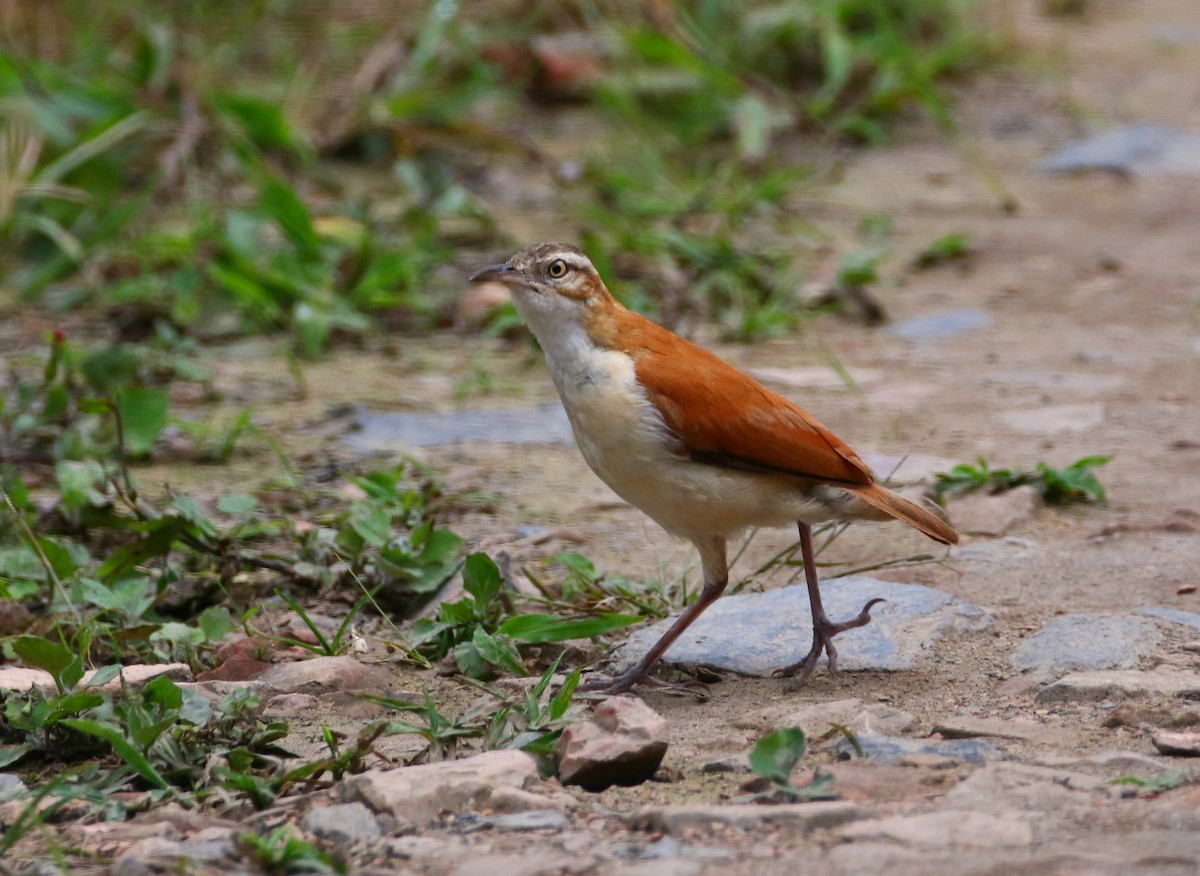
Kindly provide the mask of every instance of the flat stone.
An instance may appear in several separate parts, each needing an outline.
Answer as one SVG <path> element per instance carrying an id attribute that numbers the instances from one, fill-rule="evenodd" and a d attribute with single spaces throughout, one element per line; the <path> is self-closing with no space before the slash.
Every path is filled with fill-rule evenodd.
<path id="1" fill-rule="evenodd" d="M 902 759 L 895 765 L 883 765 L 868 759 L 853 759 L 822 765 L 819 772 L 833 776 L 832 789 L 841 801 L 864 804 L 871 812 L 878 812 L 880 806 L 886 807 L 886 811 L 895 812 L 898 804 L 909 802 L 927 802 L 954 787 L 963 775 L 973 769 L 959 760 L 948 760 L 935 755 L 913 755 Z M 926 758 L 933 758 L 932 763 L 921 762 Z"/>
<path id="2" fill-rule="evenodd" d="M 284 692 L 315 693 L 339 691 L 386 691 L 395 680 L 395 676 L 385 667 L 365 664 L 351 656 L 323 656 L 294 662 L 277 664 L 256 680 L 256 685 Z"/>
<path id="3" fill-rule="evenodd" d="M 929 741 L 903 737 L 861 734 L 855 737 L 865 757 L 873 763 L 883 766 L 896 765 L 913 756 L 939 756 L 969 763 L 978 764 L 1000 757 L 1000 752 L 988 743 L 975 739 L 966 739 L 939 741 Z M 838 743 L 838 753 L 845 757 L 856 757 L 857 753 L 849 741 L 844 739 Z"/>
<path id="4" fill-rule="evenodd" d="M 536 762 L 529 754 L 513 750 L 496 750 L 461 760 L 387 770 L 376 769 L 345 779 L 340 786 L 343 799 L 348 802 L 362 801 L 376 813 L 388 813 L 401 823 L 427 824 L 437 819 L 441 812 L 477 811 L 490 808 L 496 811 L 517 811 L 547 808 L 548 798 L 527 792 L 539 779 Z M 518 796 L 498 794 L 503 789 L 521 792 Z"/>
<path id="5" fill-rule="evenodd" d="M 856 804 L 842 801 L 819 801 L 809 803 L 768 806 L 700 804 L 687 804 L 644 807 L 629 817 L 631 828 L 674 834 L 695 831 L 701 833 L 711 830 L 715 826 L 752 829 L 770 825 L 789 832 L 808 833 L 820 829 L 833 828 L 867 816 L 866 810 Z"/>
<path id="6" fill-rule="evenodd" d="M 36 686 L 49 690 L 55 689 L 55 683 L 52 675 L 44 670 L 24 667 L 9 667 L 0 668 L 0 690 L 6 690 L 16 692 L 25 692 Z"/>
<path id="7" fill-rule="evenodd" d="M 1042 812 L 1053 812 L 1074 808 L 1093 808 L 1093 797 L 1111 798 L 1117 796 L 1104 778 L 1064 768 L 1039 766 L 1009 761 L 995 761 L 975 770 L 941 799 L 946 807 L 991 812 L 1007 810 Z"/>
<path id="8" fill-rule="evenodd" d="M 310 833 L 339 845 L 362 839 L 377 837 L 381 832 L 373 812 L 361 803 L 355 802 L 315 808 L 306 813 L 302 821 L 302 827 Z"/>
<path id="9" fill-rule="evenodd" d="M 16 799 L 23 796 L 28 793 L 28 789 L 24 782 L 17 776 L 7 772 L 0 772 L 0 802 Z"/>
<path id="10" fill-rule="evenodd" d="M 1194 630 L 1200 631 L 1200 613 L 1189 612 L 1162 606 L 1150 606 L 1137 609 L 1138 613 L 1168 621 L 1168 622 L 1188 627 Z"/>
<path id="11" fill-rule="evenodd" d="M 556 745 L 559 779 L 564 784 L 577 784 L 589 790 L 603 790 L 613 785 L 636 785 L 652 777 L 666 753 L 670 737 L 669 723 L 640 699 L 632 696 L 617 696 L 609 699 L 597 706 L 590 721 L 573 724 L 565 728 Z"/>
<path id="12" fill-rule="evenodd" d="M 314 711 L 319 707 L 320 701 L 317 697 L 310 694 L 296 693 L 284 693 L 272 697 L 265 702 L 261 712 L 262 716 L 295 716 Z"/>
<path id="13" fill-rule="evenodd" d="M 885 840 L 927 848 L 1000 848 L 1032 845 L 1034 832 L 1020 812 L 1006 811 L 993 814 L 967 810 L 942 810 L 924 814 L 900 816 L 856 822 L 840 828 L 838 835 L 844 840 Z"/>
<path id="14" fill-rule="evenodd" d="M 890 325 L 888 329 L 891 333 L 907 341 L 919 343 L 935 342 L 973 331 L 989 327 L 992 323 L 992 319 L 986 311 L 976 308 L 957 308 L 899 321 Z"/>
<path id="15" fill-rule="evenodd" d="M 165 675 L 177 682 L 190 682 L 192 678 L 190 666 L 182 663 L 164 664 L 136 664 L 123 667 L 121 673 L 127 686 L 139 689 L 152 679 Z M 55 690 L 54 678 L 43 670 L 20 667 L 7 667 L 0 670 L 0 690 L 27 691 L 36 686 L 49 690 Z M 121 675 L 93 689 L 110 693 L 119 693 L 121 689 Z M 90 670 L 84 673 L 80 686 L 87 686 L 98 670 Z"/>
<path id="16" fill-rule="evenodd" d="M 730 754 L 707 762 L 701 767 L 701 772 L 707 774 L 730 773 L 747 773 L 751 772 L 749 757 L 749 751 Z"/>
<path id="17" fill-rule="evenodd" d="M 1004 535 L 1013 527 L 1032 518 L 1041 504 L 1040 493 L 1030 485 L 1023 485 L 1013 489 L 995 494 L 979 491 L 953 495 L 947 499 L 947 513 L 955 528 L 962 534 L 996 537 Z"/>
<path id="18" fill-rule="evenodd" d="M 1039 547 L 1038 543 L 1030 539 L 1012 536 L 1007 536 L 993 540 L 976 541 L 950 548 L 949 554 L 952 559 L 983 562 L 1009 566 L 1022 565 L 1037 554 Z"/>
<path id="19" fill-rule="evenodd" d="M 871 624 L 842 633 L 836 639 L 841 670 L 877 669 L 902 670 L 919 665 L 930 647 L 943 635 L 989 628 L 993 619 L 987 611 L 965 600 L 921 585 L 888 582 L 864 576 L 850 576 L 826 582 L 821 589 L 827 614 L 835 620 L 856 615 L 871 598 L 882 597 L 889 604 L 877 606 Z M 730 595 L 717 600 L 666 652 L 668 661 L 698 664 L 751 676 L 770 676 L 773 671 L 798 660 L 811 649 L 811 618 L 806 587 L 790 586 L 765 592 Z M 630 666 L 644 655 L 671 624 L 673 618 L 635 632 L 616 654 L 621 667 Z"/>
<path id="20" fill-rule="evenodd" d="M 1097 170 L 1133 175 L 1200 175 L 1200 134 L 1185 132 L 1168 125 L 1153 123 L 1138 123 L 1125 126 L 1070 143 L 1037 165 L 1040 171 L 1056 173 L 1074 173 Z"/>
<path id="21" fill-rule="evenodd" d="M 1085 702 L 1096 702 L 1105 700 L 1138 699 L 1154 697 L 1200 699 L 1200 674 L 1181 670 L 1158 669 L 1149 671 L 1117 670 L 1071 673 L 1043 688 L 1035 698 L 1038 703 Z"/>
<path id="22" fill-rule="evenodd" d="M 1157 750 L 1166 755 L 1177 756 L 1195 757 L 1200 756 L 1200 733 L 1193 731 L 1171 731 L 1162 730 L 1151 733 L 1150 740 Z"/>
<path id="23" fill-rule="evenodd" d="M 1105 406 L 1100 403 L 1079 403 L 1073 404 L 1050 405 L 1037 408 L 1006 411 L 993 416 L 999 425 L 1024 434 L 1039 435 L 1051 435 L 1063 433 L 1077 433 L 1091 431 L 1103 425 L 1105 417 Z"/>
<path id="24" fill-rule="evenodd" d="M 859 711 L 845 726 L 857 735 L 896 736 L 912 730 L 917 725 L 917 718 L 912 714 L 885 704 L 873 704 Z"/>
<path id="25" fill-rule="evenodd" d="M 1037 742 L 1045 742 L 1056 741 L 1062 738 L 1062 731 L 1030 720 L 1018 719 L 980 718 L 966 716 L 945 719 L 933 725 L 933 732 L 949 739 L 959 739 L 981 737 Z"/>
<path id="26" fill-rule="evenodd" d="M 358 429 L 342 436 L 342 442 L 351 449 L 360 452 L 386 451 L 391 452 L 402 446 L 423 447 L 472 442 L 495 444 L 567 444 L 573 441 L 570 425 L 562 406 L 556 403 L 526 410 L 453 410 L 441 412 L 394 412 L 362 411 L 355 416 Z"/>
<path id="27" fill-rule="evenodd" d="M 557 810 L 546 809 L 519 812 L 496 816 L 490 819 L 491 826 L 500 832 L 521 832 L 539 830 L 553 830 L 558 831 L 566 829 L 570 823 L 565 814 Z"/>
<path id="28" fill-rule="evenodd" d="M 1135 667 L 1161 643 L 1162 635 L 1153 621 L 1135 616 L 1091 613 L 1075 613 L 1052 618 L 1036 633 L 1018 646 L 1011 659 L 1014 668 L 1042 682 L 1058 678 L 1070 672 L 1115 669 L 1129 669 Z"/>

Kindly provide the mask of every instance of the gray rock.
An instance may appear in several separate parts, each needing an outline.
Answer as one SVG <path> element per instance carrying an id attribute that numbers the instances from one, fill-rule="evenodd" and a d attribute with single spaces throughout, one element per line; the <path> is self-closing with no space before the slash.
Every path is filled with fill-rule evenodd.
<path id="1" fill-rule="evenodd" d="M 1168 125 L 1142 123 L 1130 125 L 1069 144 L 1037 166 L 1039 170 L 1056 173 L 1074 173 L 1093 170 L 1101 170 L 1125 174 L 1152 175 L 1175 174 L 1200 175 L 1200 135 L 1181 131 Z"/>
<path id="2" fill-rule="evenodd" d="M 311 809 L 303 818 L 302 827 L 310 833 L 339 845 L 362 839 L 377 837 L 381 832 L 373 812 L 361 803 L 354 802 Z"/>
<path id="3" fill-rule="evenodd" d="M 999 425 L 1020 433 L 1034 435 L 1053 435 L 1063 433 L 1077 433 L 1091 431 L 1104 424 L 1105 408 L 1102 403 L 1077 403 L 1044 406 L 1031 409 L 1022 409 L 1000 412 L 993 417 Z"/>
<path id="4" fill-rule="evenodd" d="M 1012 664 L 1017 670 L 1031 675 L 1035 680 L 1045 682 L 1075 671 L 1134 668 L 1161 643 L 1162 636 L 1154 622 L 1140 617 L 1091 613 L 1074 613 L 1053 618 L 1035 634 L 1021 643 L 1012 656 Z"/>
<path id="5" fill-rule="evenodd" d="M 669 723 L 638 698 L 630 696 L 618 696 L 607 700 L 596 707 L 591 721 L 571 725 L 565 728 L 556 746 L 559 761 L 558 775 L 563 784 L 577 784 L 589 790 L 602 790 L 613 785 L 636 785 L 652 777 L 665 755 L 670 737 Z"/>
<path id="6" fill-rule="evenodd" d="M 899 321 L 888 327 L 891 333 L 907 341 L 922 343 L 939 341 L 968 332 L 989 327 L 992 323 L 992 319 L 986 311 L 976 308 L 958 308 Z"/>
<path id="7" fill-rule="evenodd" d="M 1021 813 L 1013 811 L 990 813 L 966 810 L 943 810 L 935 812 L 862 821 L 843 826 L 837 833 L 844 840 L 887 840 L 908 845 L 930 848 L 1001 848 L 1031 845 L 1034 839 L 1032 828 Z"/>
<path id="8" fill-rule="evenodd" d="M 917 718 L 908 712 L 883 704 L 873 704 L 861 710 L 846 724 L 847 728 L 858 735 L 895 736 L 912 730 L 917 724 Z"/>
<path id="9" fill-rule="evenodd" d="M 10 773 L 4 772 L 0 772 L 0 802 L 16 799 L 23 796 L 28 793 L 28 789 L 24 782 L 18 777 Z"/>
<path id="10" fill-rule="evenodd" d="M 708 774 L 731 773 L 749 773 L 751 770 L 748 750 L 723 756 L 705 763 L 700 772 Z"/>
<path id="11" fill-rule="evenodd" d="M 632 828 L 675 834 L 692 831 L 703 833 L 710 831 L 716 826 L 750 829 L 773 826 L 788 832 L 808 834 L 816 830 L 833 828 L 867 816 L 866 810 L 854 803 L 842 801 L 820 801 L 808 803 L 767 806 L 752 806 L 705 804 L 687 804 L 644 807 L 630 816 L 629 821 Z"/>
<path id="12" fill-rule="evenodd" d="M 565 814 L 556 810 L 547 809 L 513 813 L 496 816 L 490 819 L 491 826 L 501 832 L 519 832 L 539 830 L 565 830 L 569 825 L 569 821 Z"/>
<path id="13" fill-rule="evenodd" d="M 873 763 L 883 766 L 897 765 L 907 758 L 914 756 L 936 756 L 950 758 L 976 764 L 984 763 L 1002 756 L 998 750 L 988 743 L 977 739 L 967 739 L 940 741 L 928 741 L 902 737 L 863 734 L 855 736 L 865 756 Z M 847 757 L 858 756 L 853 746 L 848 740 L 842 739 L 838 745 L 839 756 Z"/>
<path id="14" fill-rule="evenodd" d="M 857 614 L 869 599 L 880 597 L 889 602 L 875 608 L 873 621 L 865 627 L 849 630 L 836 638 L 840 669 L 855 670 L 869 669 L 902 670 L 918 665 L 930 645 L 945 634 L 986 629 L 993 623 L 989 612 L 962 599 L 924 586 L 883 581 L 865 576 L 849 576 L 824 583 L 821 590 L 826 611 L 834 621 Z M 752 676 L 769 676 L 774 670 L 795 662 L 808 652 L 812 643 L 810 611 L 806 587 L 795 585 L 765 592 L 726 596 L 718 600 L 667 650 L 668 661 L 699 664 Z M 628 667 L 641 658 L 669 626 L 673 618 L 635 632 L 618 653 L 618 664 Z"/>
<path id="15" fill-rule="evenodd" d="M 436 412 L 390 412 L 362 411 L 356 416 L 357 430 L 344 435 L 342 440 L 350 448 L 359 452 L 394 451 L 397 446 L 424 447 L 469 442 L 517 444 L 565 444 L 573 441 L 570 425 L 560 403 L 527 410 L 467 410 Z"/>
<path id="16" fill-rule="evenodd" d="M 1150 606 L 1137 609 L 1138 613 L 1168 621 L 1168 622 L 1185 626 L 1200 632 L 1200 614 L 1171 608 L 1163 606 Z"/>
<path id="17" fill-rule="evenodd" d="M 1157 669 L 1150 671 L 1117 670 L 1071 673 L 1042 689 L 1035 698 L 1038 703 L 1085 702 L 1096 702 L 1104 700 L 1137 699 L 1152 697 L 1162 697 L 1194 699 L 1200 698 L 1200 673 L 1167 669 Z"/>
<path id="18" fill-rule="evenodd" d="M 978 491 L 952 496 L 947 502 L 947 514 L 957 530 L 964 534 L 996 537 L 1004 535 L 1013 527 L 1033 517 L 1041 503 L 1040 496 L 1036 489 L 1028 484 L 997 494 Z"/>
<path id="19" fill-rule="evenodd" d="M 197 872 L 201 866 L 225 866 L 238 858 L 234 845 L 234 830 L 225 828 L 209 828 L 182 842 L 159 837 L 151 837 L 134 843 L 117 858 L 111 871 L 114 876 L 140 876 L 165 872 Z"/>
<path id="20" fill-rule="evenodd" d="M 1064 736 L 1063 732 L 1057 728 L 1047 726 L 1034 721 L 1020 719 L 1010 720 L 995 718 L 978 718 L 965 716 L 946 719 L 933 725 L 933 732 L 939 734 L 948 739 L 959 739 L 984 737 L 1035 742 L 1053 742 L 1062 740 Z"/>
<path id="21" fill-rule="evenodd" d="M 387 770 L 376 769 L 345 779 L 339 788 L 346 802 L 361 801 L 378 813 L 390 814 L 400 823 L 427 824 L 435 820 L 441 812 L 477 811 L 488 808 L 500 812 L 543 810 L 551 802 L 547 797 L 528 791 L 539 779 L 535 760 L 525 752 L 498 749 L 461 760 Z"/>

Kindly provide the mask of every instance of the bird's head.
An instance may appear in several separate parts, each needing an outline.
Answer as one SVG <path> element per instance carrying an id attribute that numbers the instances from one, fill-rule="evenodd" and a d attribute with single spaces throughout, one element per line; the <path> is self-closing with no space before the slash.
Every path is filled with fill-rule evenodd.
<path id="1" fill-rule="evenodd" d="M 507 262 L 482 269 L 469 277 L 472 282 L 498 282 L 510 287 L 516 308 L 540 337 L 541 331 L 566 322 L 584 324 L 594 315 L 613 304 L 613 300 L 595 268 L 585 254 L 575 247 L 566 244 L 540 243 L 523 249 L 512 256 Z"/>

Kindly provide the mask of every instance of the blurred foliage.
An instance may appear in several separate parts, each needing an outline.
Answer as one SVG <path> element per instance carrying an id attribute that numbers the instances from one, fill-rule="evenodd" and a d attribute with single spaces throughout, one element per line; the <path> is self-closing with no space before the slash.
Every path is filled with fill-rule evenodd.
<path id="1" fill-rule="evenodd" d="M 796 312 L 794 241 L 753 243 L 741 232 L 747 222 L 773 221 L 807 171 L 789 149 L 792 134 L 809 130 L 875 143 L 902 109 L 919 103 L 943 119 L 947 101 L 936 83 L 988 56 L 968 0 L 814 0 L 804 3 L 691 0 L 672 4 L 593 4 L 321 3 L 297 0 L 7 4 L 0 83 L 0 294 L 71 307 L 89 302 L 142 309 L 186 332 L 207 337 L 287 329 L 301 355 L 318 356 L 332 337 L 365 334 L 377 326 L 417 329 L 434 324 L 460 277 L 438 273 L 460 247 L 494 250 L 505 245 L 495 227 L 517 196 L 487 181 L 487 167 L 519 164 L 523 180 L 545 176 L 542 140 L 553 117 L 574 103 L 593 110 L 587 142 L 577 144 L 586 173 L 564 178 L 547 208 L 587 238 L 598 260 L 614 265 L 618 290 L 670 320 L 690 310 L 717 317 L 735 334 L 751 336 L 789 326 Z"/>

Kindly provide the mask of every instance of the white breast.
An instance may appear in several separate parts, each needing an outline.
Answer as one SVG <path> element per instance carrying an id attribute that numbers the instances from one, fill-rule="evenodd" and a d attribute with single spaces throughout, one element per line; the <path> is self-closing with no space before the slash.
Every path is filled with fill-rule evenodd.
<path id="1" fill-rule="evenodd" d="M 751 473 L 697 463 L 674 451 L 670 431 L 637 380 L 633 359 L 622 352 L 598 349 L 575 318 L 577 314 L 557 306 L 539 307 L 543 302 L 525 302 L 513 296 L 542 345 L 550 372 L 570 421 L 579 448 L 592 470 L 623 499 L 644 512 L 670 533 L 694 540 L 706 536 L 729 536 L 749 526 L 789 525 L 798 520 L 817 522 L 830 518 L 836 498 L 823 489 L 809 490 L 792 478 Z"/>

